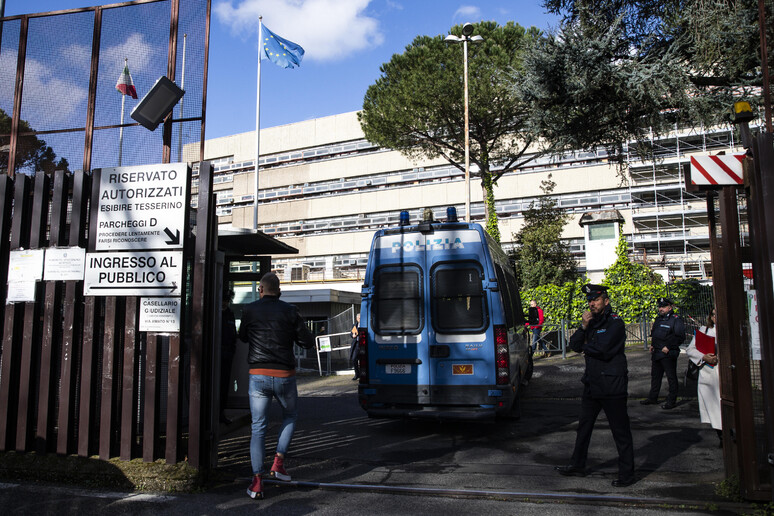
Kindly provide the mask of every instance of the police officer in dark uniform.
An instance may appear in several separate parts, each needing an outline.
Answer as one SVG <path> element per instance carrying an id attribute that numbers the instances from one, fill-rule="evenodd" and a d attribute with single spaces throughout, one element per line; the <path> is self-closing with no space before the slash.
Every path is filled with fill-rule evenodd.
<path id="1" fill-rule="evenodd" d="M 678 386 L 678 381 L 676 369 L 681 345 L 685 339 L 685 327 L 682 319 L 673 312 L 673 304 L 669 299 L 661 297 L 658 301 L 658 315 L 654 322 L 651 333 L 652 340 L 650 347 L 652 361 L 651 374 L 651 387 L 648 398 L 640 402 L 644 405 L 656 404 L 664 373 L 668 379 L 669 392 L 665 403 L 661 405 L 662 409 L 671 409 L 676 406 Z"/>
<path id="2" fill-rule="evenodd" d="M 618 452 L 618 478 L 611 483 L 615 487 L 625 487 L 634 483 L 634 454 L 632 437 L 627 409 L 628 385 L 628 369 L 625 353 L 625 327 L 623 321 L 613 312 L 604 286 L 587 284 L 582 289 L 586 296 L 589 310 L 583 313 L 581 326 L 571 337 L 569 343 L 571 350 L 584 353 L 586 368 L 582 380 L 584 389 L 575 445 L 570 464 L 554 468 L 561 474 L 567 476 L 584 476 L 589 444 L 596 419 L 600 411 L 604 409 Z"/>

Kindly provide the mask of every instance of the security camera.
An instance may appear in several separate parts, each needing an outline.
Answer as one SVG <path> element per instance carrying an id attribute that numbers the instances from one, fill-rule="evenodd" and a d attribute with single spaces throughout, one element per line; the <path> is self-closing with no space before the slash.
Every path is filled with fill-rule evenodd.
<path id="1" fill-rule="evenodd" d="M 465 36 L 469 36 L 473 33 L 474 29 L 473 25 L 470 23 L 465 23 L 463 26 L 462 30 L 462 34 Z"/>

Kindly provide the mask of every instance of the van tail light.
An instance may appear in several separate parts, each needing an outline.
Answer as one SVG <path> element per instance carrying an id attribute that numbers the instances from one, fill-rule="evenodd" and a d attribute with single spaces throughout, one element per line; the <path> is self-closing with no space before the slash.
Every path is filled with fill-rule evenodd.
<path id="1" fill-rule="evenodd" d="M 368 373 L 367 366 L 368 362 L 367 347 L 367 328 L 363 327 L 358 327 L 358 345 L 357 358 L 359 369 L 359 379 L 360 383 L 368 383 Z"/>
<path id="2" fill-rule="evenodd" d="M 509 353 L 506 327 L 497 325 L 494 328 L 496 376 L 496 385 L 506 385 L 510 383 L 510 374 Z"/>

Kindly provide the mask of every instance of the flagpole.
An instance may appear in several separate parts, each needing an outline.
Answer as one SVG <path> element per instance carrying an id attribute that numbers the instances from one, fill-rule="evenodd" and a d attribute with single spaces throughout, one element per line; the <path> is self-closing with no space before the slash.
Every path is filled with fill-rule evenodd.
<path id="1" fill-rule="evenodd" d="M 259 181 L 259 168 L 260 146 L 260 96 L 261 74 L 261 64 L 263 48 L 262 27 L 262 16 L 259 16 L 259 51 L 257 67 L 256 107 L 256 121 L 255 138 L 256 144 L 255 163 L 254 186 L 254 229 L 258 230 L 258 203 Z"/>
<path id="2" fill-rule="evenodd" d="M 125 99 L 127 95 L 122 93 L 121 113 L 121 117 L 120 121 L 121 125 L 119 131 L 119 142 L 118 165 L 119 167 L 122 166 L 122 159 L 123 137 L 123 130 L 125 106 Z M 128 65 L 128 58 L 125 58 L 125 69 Z"/>
<path id="3" fill-rule="evenodd" d="M 186 53 L 186 48 L 187 34 L 184 33 L 183 41 L 182 58 L 182 66 L 181 89 L 185 90 L 185 75 Z M 183 162 L 182 156 L 183 138 L 183 122 L 178 122 L 179 136 L 178 153 L 179 159 L 178 157 L 179 162 Z M 179 102 L 180 108 L 180 119 L 184 118 L 183 109 L 183 100 L 182 96 Z"/>

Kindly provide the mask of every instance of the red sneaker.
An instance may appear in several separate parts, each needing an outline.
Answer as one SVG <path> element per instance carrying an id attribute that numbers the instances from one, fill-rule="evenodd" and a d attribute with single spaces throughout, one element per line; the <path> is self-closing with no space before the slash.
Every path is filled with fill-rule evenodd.
<path id="1" fill-rule="evenodd" d="M 275 479 L 283 481 L 290 481 L 291 477 L 286 471 L 284 467 L 284 458 L 276 454 L 274 460 L 274 462 L 271 468 L 270 472 L 270 476 Z"/>
<path id="2" fill-rule="evenodd" d="M 252 481 L 251 485 L 247 489 L 247 493 L 251 498 L 256 499 L 262 499 L 264 498 L 262 486 L 262 480 L 261 475 L 254 475 Z"/>

